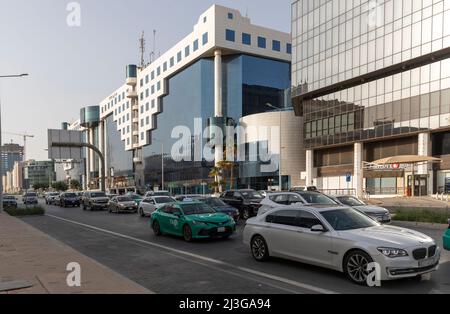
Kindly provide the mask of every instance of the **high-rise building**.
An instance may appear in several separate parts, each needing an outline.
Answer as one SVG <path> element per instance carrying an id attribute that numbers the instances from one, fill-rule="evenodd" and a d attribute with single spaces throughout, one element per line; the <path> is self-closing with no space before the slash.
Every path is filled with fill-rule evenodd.
<path id="1" fill-rule="evenodd" d="M 13 170 L 15 162 L 18 161 L 20 162 L 23 161 L 24 151 L 24 147 L 17 144 L 9 143 L 11 144 L 4 144 L 1 148 L 1 158 L 3 173 L 4 175 L 6 172 L 10 172 Z"/>
<path id="2" fill-rule="evenodd" d="M 292 78 L 294 87 L 292 91 L 293 102 L 297 115 L 304 117 L 304 128 L 306 152 L 306 179 L 308 184 L 313 184 L 326 191 L 354 190 L 358 196 L 365 192 L 375 195 L 425 195 L 443 190 L 450 179 L 450 1 L 380 0 L 365 0 L 351 1 L 329 0 L 322 1 L 300 0 L 292 3 L 292 26 L 293 48 Z M 437 164 L 422 164 L 417 167 L 394 165 L 380 168 L 369 163 L 379 159 L 398 155 L 440 156 L 445 162 Z"/>
<path id="3" fill-rule="evenodd" d="M 56 178 L 55 167 L 53 161 L 41 161 L 29 160 L 24 163 L 24 178 L 26 181 L 28 186 L 26 187 L 32 188 L 38 184 L 42 184 L 51 186 L 51 184 L 55 182 Z"/>
<path id="4" fill-rule="evenodd" d="M 291 40 L 289 34 L 252 24 L 249 18 L 242 16 L 239 11 L 218 5 L 214 5 L 200 16 L 191 33 L 155 60 L 141 68 L 133 65 L 127 66 L 125 83 L 100 102 L 98 106 L 87 107 L 82 110 L 81 125 L 88 129 L 87 139 L 101 148 L 106 158 L 107 185 L 111 188 L 120 187 L 168 188 L 174 193 L 201 193 L 213 179 L 208 176 L 215 162 L 207 162 L 203 157 L 196 161 L 175 161 L 171 158 L 173 145 L 180 139 L 172 134 L 176 127 L 184 127 L 192 132 L 189 143 L 204 145 L 206 140 L 196 132 L 205 130 L 207 126 L 237 124 L 244 117 L 271 111 L 275 108 L 284 109 L 291 104 L 289 97 L 291 60 Z M 94 186 L 100 169 L 97 157 L 93 154 L 87 154 L 88 181 Z M 250 182 L 245 174 L 255 174 L 244 170 L 234 178 L 243 179 L 233 184 L 246 187 Z M 267 188 L 268 178 L 261 174 L 261 179 Z M 270 177 L 278 180 L 278 173 L 271 173 Z M 270 121 L 278 121 L 279 113 L 274 113 L 275 118 Z M 290 181 L 287 170 L 285 182 Z M 164 177 L 162 169 L 164 163 Z"/>

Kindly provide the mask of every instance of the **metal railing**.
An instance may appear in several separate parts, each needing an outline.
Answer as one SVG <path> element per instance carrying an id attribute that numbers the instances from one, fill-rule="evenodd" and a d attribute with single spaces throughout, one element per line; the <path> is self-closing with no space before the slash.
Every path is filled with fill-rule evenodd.
<path id="1" fill-rule="evenodd" d="M 321 193 L 332 196 L 356 196 L 356 189 L 323 189 L 319 190 Z"/>

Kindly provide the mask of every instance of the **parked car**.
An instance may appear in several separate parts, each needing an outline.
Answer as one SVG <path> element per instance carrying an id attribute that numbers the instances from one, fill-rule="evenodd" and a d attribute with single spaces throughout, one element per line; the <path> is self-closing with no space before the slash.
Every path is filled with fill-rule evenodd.
<path id="1" fill-rule="evenodd" d="M 109 199 L 104 192 L 85 192 L 83 196 L 82 201 L 83 210 L 91 209 L 89 210 L 92 210 L 90 211 L 98 209 L 103 210 L 109 209 L 108 208 Z"/>
<path id="2" fill-rule="evenodd" d="M 260 203 L 264 197 L 259 193 L 254 190 L 247 189 L 249 190 L 233 190 L 227 191 L 220 196 L 220 199 L 229 205 L 239 210 L 241 217 L 245 220 L 251 217 L 256 215 L 261 205 Z"/>
<path id="3" fill-rule="evenodd" d="M 61 207 L 69 207 L 67 206 L 76 207 L 80 207 L 80 203 L 79 196 L 75 193 L 71 192 L 61 193 L 59 202 Z"/>
<path id="4" fill-rule="evenodd" d="M 332 198 L 340 204 L 351 207 L 360 211 L 371 217 L 379 222 L 384 223 L 391 223 L 392 217 L 389 210 L 379 206 L 373 205 L 369 205 L 365 203 L 361 200 L 355 197 L 351 196 L 339 196 Z"/>
<path id="5" fill-rule="evenodd" d="M 231 217 L 237 222 L 239 221 L 240 215 L 239 210 L 225 203 L 225 202 L 218 198 L 214 197 L 198 197 L 200 198 L 196 198 L 196 200 L 200 201 L 210 206 L 215 210 L 219 212 L 223 213 Z"/>
<path id="6" fill-rule="evenodd" d="M 38 194 L 35 192 L 28 192 L 23 195 L 23 202 L 25 205 L 34 204 L 38 205 Z"/>
<path id="7" fill-rule="evenodd" d="M 299 194 L 292 192 L 278 192 L 276 193 L 271 193 L 261 201 L 261 206 L 258 212 L 258 216 L 263 214 L 272 209 L 279 207 L 281 205 L 289 206 L 290 205 L 304 204 L 304 200 L 300 196 Z"/>
<path id="8" fill-rule="evenodd" d="M 16 208 L 18 207 L 17 198 L 15 196 L 9 195 L 3 195 L 3 207 L 6 208 Z"/>
<path id="9" fill-rule="evenodd" d="M 115 197 L 120 196 L 116 194 L 107 193 L 106 195 L 110 200 Z"/>
<path id="10" fill-rule="evenodd" d="M 174 198 L 166 196 L 154 196 L 152 197 L 148 197 L 143 199 L 140 203 L 138 209 L 138 211 L 141 217 L 149 216 L 157 209 L 167 204 L 177 202 Z"/>
<path id="11" fill-rule="evenodd" d="M 205 195 L 195 194 L 187 194 L 183 195 L 179 195 L 175 196 L 175 200 L 178 201 L 184 201 L 186 199 L 190 200 L 192 199 L 196 199 L 200 198 L 205 197 Z"/>
<path id="12" fill-rule="evenodd" d="M 136 203 L 133 199 L 128 196 L 114 196 L 109 202 L 109 203 L 108 207 L 109 213 L 113 213 L 128 212 L 132 212 L 136 213 L 138 211 L 138 207 Z"/>
<path id="13" fill-rule="evenodd" d="M 449 227 L 445 233 L 443 237 L 444 249 L 445 247 L 445 249 L 450 251 L 450 218 L 448 222 L 449 223 Z"/>
<path id="14" fill-rule="evenodd" d="M 421 233 L 403 228 L 380 224 L 357 210 L 348 207 L 318 206 L 301 206 L 297 209 L 280 207 L 255 218 L 249 219 L 244 230 L 244 243 L 249 246 L 252 256 L 258 261 L 266 261 L 271 257 L 279 257 L 327 268 L 343 272 L 353 282 L 360 285 L 367 285 L 367 279 L 369 275 L 368 266 L 371 262 L 379 263 L 381 271 L 381 281 L 420 276 L 437 270 L 441 253 L 433 239 Z"/>
<path id="15" fill-rule="evenodd" d="M 144 197 L 161 196 L 170 196 L 170 192 L 165 190 L 160 190 L 158 191 L 150 191 L 146 192 L 145 196 Z"/>
<path id="16" fill-rule="evenodd" d="M 195 239 L 210 238 L 216 237 L 227 238 L 231 236 L 236 231 L 236 225 L 234 220 L 226 214 L 216 212 L 213 208 L 208 205 L 198 201 L 190 202 L 178 202 L 166 205 L 158 209 L 152 214 L 151 225 L 156 236 L 164 234 L 169 234 L 183 237 L 185 241 L 190 242 Z"/>
<path id="17" fill-rule="evenodd" d="M 139 206 L 139 205 L 143 199 L 143 197 L 137 194 L 133 193 L 129 193 L 125 195 L 135 201 L 136 205 Z"/>
<path id="18" fill-rule="evenodd" d="M 333 206 L 340 205 L 339 203 L 328 196 L 319 192 L 311 191 L 295 191 L 294 193 L 298 194 L 302 200 L 303 204 L 308 205 L 322 205 Z"/>

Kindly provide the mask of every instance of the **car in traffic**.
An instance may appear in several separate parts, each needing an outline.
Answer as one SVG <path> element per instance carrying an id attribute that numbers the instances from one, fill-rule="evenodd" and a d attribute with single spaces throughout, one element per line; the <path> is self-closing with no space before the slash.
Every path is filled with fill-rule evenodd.
<path id="1" fill-rule="evenodd" d="M 17 198 L 15 196 L 11 195 L 3 195 L 3 207 L 6 208 L 16 208 L 18 207 Z"/>
<path id="2" fill-rule="evenodd" d="M 167 204 L 177 202 L 174 198 L 166 196 L 154 196 L 152 197 L 147 197 L 143 199 L 140 203 L 138 207 L 138 211 L 141 217 L 150 216 L 157 209 Z"/>
<path id="3" fill-rule="evenodd" d="M 122 212 L 131 212 L 136 213 L 138 210 L 138 206 L 134 200 L 128 196 L 115 196 L 109 201 L 108 208 L 109 213 L 116 213 L 118 214 Z"/>
<path id="4" fill-rule="evenodd" d="M 186 199 L 196 199 L 206 197 L 205 195 L 197 194 L 187 194 L 183 195 L 177 195 L 174 197 L 176 201 L 180 201 L 180 202 L 185 200 Z"/>
<path id="5" fill-rule="evenodd" d="M 382 207 L 374 205 L 370 205 L 365 203 L 361 200 L 353 196 L 337 196 L 333 198 L 333 199 L 342 205 L 351 207 L 360 211 L 371 217 L 381 223 L 386 224 L 391 223 L 392 219 L 391 213 L 386 209 Z"/>
<path id="6" fill-rule="evenodd" d="M 449 227 L 445 233 L 444 232 L 443 241 L 445 250 L 449 250 L 450 252 L 450 218 L 448 222 L 449 226 Z"/>
<path id="7" fill-rule="evenodd" d="M 64 192 L 66 193 L 62 193 L 59 198 L 59 205 L 62 207 L 80 207 L 80 202 L 79 197 L 76 193 L 70 192 Z"/>
<path id="8" fill-rule="evenodd" d="M 45 203 L 48 205 L 53 204 L 54 198 L 55 197 L 59 195 L 61 193 L 55 192 L 48 192 L 47 194 L 46 192 L 44 199 L 45 199 Z"/>
<path id="9" fill-rule="evenodd" d="M 261 202 L 261 206 L 258 211 L 257 215 L 259 216 L 265 213 L 270 210 L 278 207 L 281 205 L 287 206 L 300 204 L 304 204 L 304 200 L 300 196 L 299 194 L 292 192 L 278 192 L 276 193 L 272 193 L 265 197 Z"/>
<path id="10" fill-rule="evenodd" d="M 251 217 L 256 216 L 259 209 L 261 205 L 260 203 L 264 198 L 260 193 L 254 190 L 248 189 L 244 189 L 240 190 L 230 190 L 223 193 L 220 197 L 221 200 L 227 204 L 239 210 L 241 217 L 245 220 Z"/>
<path id="11" fill-rule="evenodd" d="M 116 194 L 107 193 L 106 196 L 110 199 L 114 198 L 115 197 L 120 196 Z"/>
<path id="12" fill-rule="evenodd" d="M 129 193 L 125 195 L 130 198 L 134 201 L 135 201 L 136 205 L 139 206 L 139 205 L 143 199 L 143 197 L 137 194 L 133 193 Z"/>
<path id="13" fill-rule="evenodd" d="M 441 252 L 433 239 L 421 233 L 403 228 L 380 224 L 361 212 L 349 207 L 340 207 L 317 205 L 296 208 L 282 208 L 274 209 L 262 215 L 248 220 L 243 233 L 244 242 L 249 248 L 254 259 L 261 262 L 266 261 L 271 257 L 279 257 L 327 268 L 342 272 L 353 282 L 360 285 L 368 285 L 373 270 L 372 266 L 379 265 L 380 272 L 380 281 L 391 280 L 403 278 L 416 277 L 438 270 Z"/>
<path id="14" fill-rule="evenodd" d="M 223 213 L 218 212 L 208 205 L 198 201 L 192 201 L 190 202 L 177 202 L 163 206 L 155 211 L 151 217 L 151 225 L 155 235 L 159 236 L 163 234 L 168 234 L 183 237 L 186 242 L 190 242 L 195 239 L 214 238 L 218 237 L 223 238 L 228 238 L 236 231 L 236 224 L 233 218 Z"/>
<path id="15" fill-rule="evenodd" d="M 23 203 L 26 205 L 33 205 L 33 204 L 37 205 L 38 203 L 38 194 L 35 192 L 26 192 L 23 196 Z"/>
<path id="16" fill-rule="evenodd" d="M 161 196 L 171 196 L 169 191 L 164 190 L 161 190 L 157 191 L 149 191 L 145 193 L 144 197 Z"/>
<path id="17" fill-rule="evenodd" d="M 200 198 L 196 198 L 196 200 L 200 201 L 210 206 L 215 210 L 219 212 L 223 213 L 231 217 L 237 222 L 239 221 L 240 215 L 239 210 L 225 203 L 225 202 L 218 198 L 214 197 L 198 197 Z"/>
<path id="18" fill-rule="evenodd" d="M 96 192 L 91 191 L 83 193 L 82 204 L 83 210 L 107 210 L 108 208 L 109 199 L 104 192 Z"/>

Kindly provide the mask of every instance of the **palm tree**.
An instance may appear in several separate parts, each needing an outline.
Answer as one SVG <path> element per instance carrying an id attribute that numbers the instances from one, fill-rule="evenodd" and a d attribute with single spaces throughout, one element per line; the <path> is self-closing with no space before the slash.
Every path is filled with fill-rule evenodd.
<path id="1" fill-rule="evenodd" d="M 218 193 L 219 182 L 219 178 L 221 175 L 222 170 L 218 167 L 213 167 L 210 172 L 209 175 L 209 177 L 214 178 L 214 183 L 210 186 L 214 187 L 215 193 Z"/>

